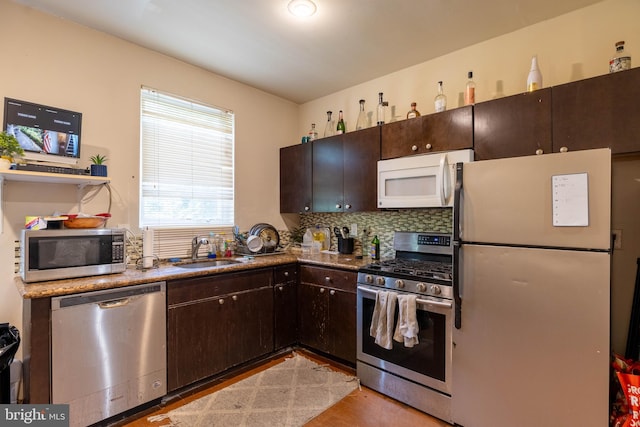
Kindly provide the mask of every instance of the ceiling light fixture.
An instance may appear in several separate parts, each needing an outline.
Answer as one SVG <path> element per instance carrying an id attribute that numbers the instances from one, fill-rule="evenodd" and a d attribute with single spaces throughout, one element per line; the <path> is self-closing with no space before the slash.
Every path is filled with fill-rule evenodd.
<path id="1" fill-rule="evenodd" d="M 288 9 L 291 14 L 297 17 L 307 17 L 311 16 L 316 13 L 317 8 L 314 2 L 310 0 L 291 0 L 288 5 Z"/>

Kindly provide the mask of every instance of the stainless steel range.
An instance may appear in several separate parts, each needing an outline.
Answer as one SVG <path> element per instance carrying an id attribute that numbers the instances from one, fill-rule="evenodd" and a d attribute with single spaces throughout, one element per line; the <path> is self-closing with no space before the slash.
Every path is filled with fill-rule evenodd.
<path id="1" fill-rule="evenodd" d="M 443 420 L 451 422 L 451 374 L 453 317 L 452 282 L 452 264 L 453 242 L 450 234 L 423 232 L 395 232 L 394 237 L 395 258 L 367 265 L 358 271 L 357 312 L 358 332 L 357 353 L 357 372 L 362 384 Z M 386 292 L 385 297 L 392 293 L 394 297 L 406 295 L 415 296 L 416 305 L 415 318 L 418 327 L 417 344 L 410 348 L 403 342 L 392 340 L 391 348 L 386 348 L 376 343 L 371 328 L 377 296 L 381 292 Z M 393 326 L 399 322 L 399 311 L 397 306 L 392 308 L 394 313 Z"/>

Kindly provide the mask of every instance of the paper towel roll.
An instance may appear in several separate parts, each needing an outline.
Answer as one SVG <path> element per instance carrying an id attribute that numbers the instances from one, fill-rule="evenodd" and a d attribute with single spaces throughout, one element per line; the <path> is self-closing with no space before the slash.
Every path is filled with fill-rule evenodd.
<path id="1" fill-rule="evenodd" d="M 154 255 L 153 257 L 154 230 L 147 227 L 144 228 L 143 235 L 143 268 L 149 268 L 153 267 Z"/>

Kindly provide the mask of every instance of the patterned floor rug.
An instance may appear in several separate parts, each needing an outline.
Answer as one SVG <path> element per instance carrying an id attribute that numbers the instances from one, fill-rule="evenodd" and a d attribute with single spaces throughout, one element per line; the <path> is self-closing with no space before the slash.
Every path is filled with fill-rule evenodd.
<path id="1" fill-rule="evenodd" d="M 260 426 L 294 427 L 301 426 L 343 398 L 359 386 L 356 378 L 329 369 L 299 355 L 295 355 L 281 363 L 232 385 L 167 413 L 174 426 L 204 427 L 219 426 L 255 427 Z"/>

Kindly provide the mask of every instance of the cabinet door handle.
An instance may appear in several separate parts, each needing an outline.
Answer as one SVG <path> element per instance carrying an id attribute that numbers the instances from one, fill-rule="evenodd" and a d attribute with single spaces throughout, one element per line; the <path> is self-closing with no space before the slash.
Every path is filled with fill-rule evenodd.
<path id="1" fill-rule="evenodd" d="M 285 277 L 288 277 L 289 276 L 289 272 L 287 271 L 285 271 L 284 274 Z"/>
<path id="2" fill-rule="evenodd" d="M 304 211 L 309 211 L 310 209 L 310 207 L 309 206 L 305 206 L 304 209 Z"/>
<path id="3" fill-rule="evenodd" d="M 224 299 L 220 298 L 218 301 L 220 305 L 223 305 L 224 303 Z"/>
<path id="4" fill-rule="evenodd" d="M 418 147 L 415 145 L 414 144 L 411 148 L 412 151 L 417 151 Z"/>
<path id="5" fill-rule="evenodd" d="M 324 293 L 325 292 L 325 288 L 320 288 L 320 293 Z"/>
<path id="6" fill-rule="evenodd" d="M 345 207 L 345 209 L 351 209 L 352 206 L 350 204 L 346 204 Z"/>
<path id="7" fill-rule="evenodd" d="M 535 153 L 536 155 L 540 155 L 544 153 L 545 152 L 541 149 L 537 149 Z"/>
<path id="8" fill-rule="evenodd" d="M 238 296 L 237 295 L 233 295 L 232 298 L 232 300 L 236 301 L 238 300 Z"/>
<path id="9" fill-rule="evenodd" d="M 340 204 L 336 204 L 336 209 L 341 209 L 342 207 L 342 205 Z"/>
<path id="10" fill-rule="evenodd" d="M 325 282 L 330 283 L 331 281 L 331 277 L 327 276 L 324 278 Z"/>
<path id="11" fill-rule="evenodd" d="M 331 290 L 330 293 L 330 295 L 333 295 L 331 296 L 335 295 L 335 290 Z"/>
<path id="12" fill-rule="evenodd" d="M 428 150 L 431 150 L 432 149 L 432 145 L 430 144 L 426 144 L 425 148 Z"/>
<path id="13" fill-rule="evenodd" d="M 567 149 L 569 148 L 562 146 L 564 147 L 561 147 L 559 151 L 563 153 L 570 151 Z"/>
<path id="14" fill-rule="evenodd" d="M 281 293 L 283 290 L 283 286 L 278 286 L 278 289 Z"/>

